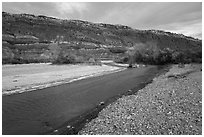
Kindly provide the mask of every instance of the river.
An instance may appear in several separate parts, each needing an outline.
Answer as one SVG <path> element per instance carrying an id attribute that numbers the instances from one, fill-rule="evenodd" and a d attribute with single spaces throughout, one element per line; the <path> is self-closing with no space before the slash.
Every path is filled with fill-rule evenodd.
<path id="1" fill-rule="evenodd" d="M 66 122 L 80 115 L 97 106 L 101 101 L 105 102 L 106 100 L 119 94 L 127 92 L 129 89 L 138 88 L 144 83 L 152 80 L 161 70 L 158 66 L 148 66 L 143 68 L 139 68 L 127 69 L 123 71 L 97 77 L 94 77 L 77 81 L 67 84 L 59 85 L 61 86 L 51 87 L 47 88 L 30 92 L 26 92 L 21 94 L 15 94 L 7 96 L 2 96 L 2 131 L 3 135 L 32 135 L 52 133 Z"/>

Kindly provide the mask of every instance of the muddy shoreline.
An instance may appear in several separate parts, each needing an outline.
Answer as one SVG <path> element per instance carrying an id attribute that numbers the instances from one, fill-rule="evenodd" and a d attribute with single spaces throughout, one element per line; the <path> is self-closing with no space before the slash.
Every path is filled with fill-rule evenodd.
<path id="1" fill-rule="evenodd" d="M 81 115 L 74 118 L 66 122 L 61 126 L 54 130 L 43 133 L 46 135 L 74 135 L 78 134 L 78 133 L 85 125 L 85 124 L 89 122 L 93 119 L 97 117 L 99 112 L 107 106 L 123 96 L 134 95 L 132 94 L 137 94 L 137 90 L 138 91 L 143 88 L 147 85 L 151 83 L 152 83 L 153 79 L 149 79 L 145 82 L 141 83 L 140 84 L 138 87 L 131 89 L 130 88 L 127 92 L 120 94 L 119 94 L 113 97 L 106 100 L 107 101 L 102 102 L 96 106 L 96 107 L 92 109 L 87 111 Z M 171 65 L 167 65 L 163 66 L 159 66 L 159 73 L 156 74 L 154 78 L 159 76 L 169 71 Z"/>

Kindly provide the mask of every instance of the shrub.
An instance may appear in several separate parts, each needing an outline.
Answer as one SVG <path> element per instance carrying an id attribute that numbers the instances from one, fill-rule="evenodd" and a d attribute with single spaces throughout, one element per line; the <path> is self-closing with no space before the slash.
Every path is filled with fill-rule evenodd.
<path id="1" fill-rule="evenodd" d="M 76 55 L 67 53 L 66 54 L 61 52 L 60 53 L 56 59 L 51 63 L 56 64 L 75 64 L 76 62 Z"/>
<path id="2" fill-rule="evenodd" d="M 114 62 L 119 63 L 126 63 L 130 60 L 129 59 L 128 57 L 115 57 L 114 60 Z"/>
<path id="3" fill-rule="evenodd" d="M 174 52 L 172 55 L 172 61 L 177 64 L 180 63 L 184 62 L 184 56 L 185 58 L 184 53 L 180 52 Z"/>
<path id="4" fill-rule="evenodd" d="M 159 50 L 159 53 L 156 58 L 155 56 L 154 58 L 155 59 L 154 62 L 159 65 L 169 64 L 167 63 L 172 63 L 172 52 L 170 50 L 166 49 L 162 50 Z"/>
<path id="5" fill-rule="evenodd" d="M 129 60 L 130 64 L 134 63 L 134 62 L 138 63 L 153 64 L 162 65 L 172 63 L 177 63 L 175 64 L 184 63 L 191 63 L 193 62 L 202 63 L 202 51 L 196 52 L 188 50 L 184 51 L 175 51 L 171 50 L 168 48 L 165 49 L 156 51 L 158 52 L 156 53 L 152 52 L 154 51 L 148 50 L 139 50 L 135 51 L 134 55 L 129 57 Z"/>
<path id="6" fill-rule="evenodd" d="M 77 58 L 76 56 L 76 63 L 84 63 L 84 58 L 82 56 L 78 56 Z"/>

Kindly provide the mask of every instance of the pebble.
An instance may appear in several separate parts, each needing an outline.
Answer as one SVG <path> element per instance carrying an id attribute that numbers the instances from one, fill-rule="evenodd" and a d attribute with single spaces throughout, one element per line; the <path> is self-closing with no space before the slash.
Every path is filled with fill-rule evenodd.
<path id="1" fill-rule="evenodd" d="M 98 104 L 100 105 L 104 105 L 105 103 L 103 101 Z"/>
<path id="2" fill-rule="evenodd" d="M 58 130 L 54 130 L 54 132 L 58 132 Z"/>
<path id="3" fill-rule="evenodd" d="M 67 128 L 71 128 L 70 124 L 69 126 L 68 124 Z"/>
<path id="4" fill-rule="evenodd" d="M 200 70 L 192 72 L 194 76 L 195 75 L 201 79 L 195 78 L 189 74 L 184 77 L 181 77 L 173 79 L 167 79 L 168 75 L 176 74 L 177 75 L 182 75 L 189 71 L 190 71 L 191 67 L 186 64 L 184 68 L 172 67 L 169 72 L 153 80 L 153 82 L 142 89 L 135 95 L 124 96 L 113 103 L 109 105 L 99 113 L 97 118 L 90 121 L 78 134 L 110 135 L 111 134 L 118 135 L 118 134 L 122 135 L 126 134 L 131 135 L 163 135 L 161 134 L 170 135 L 202 135 L 202 93 L 201 88 L 202 78 L 201 72 Z M 101 120 L 105 120 L 102 123 Z"/>

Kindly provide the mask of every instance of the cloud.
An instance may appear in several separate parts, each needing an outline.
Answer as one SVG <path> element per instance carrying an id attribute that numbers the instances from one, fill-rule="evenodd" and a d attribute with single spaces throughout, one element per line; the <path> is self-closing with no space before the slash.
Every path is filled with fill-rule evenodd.
<path id="1" fill-rule="evenodd" d="M 43 3 L 33 2 L 28 3 L 22 2 L 16 2 L 14 3 L 10 2 L 6 3 L 8 2 L 3 2 L 2 5 L 2 10 L 5 11 L 12 13 L 23 13 L 38 14 L 38 15 L 41 14 L 47 14 L 45 13 L 49 14 L 52 13 L 51 10 L 52 9 L 54 8 L 54 4 L 53 6 L 52 3 L 45 3 L 41 2 Z M 50 8 L 47 8 L 48 7 Z"/>
<path id="2" fill-rule="evenodd" d="M 132 27 L 140 29 L 150 29 L 153 27 L 163 24 L 167 24 L 175 22 L 183 22 L 200 18 L 202 17 L 201 8 L 202 5 L 198 3 L 194 4 L 193 2 L 192 4 L 186 3 L 133 3 L 129 4 L 121 4 L 121 7 L 114 9 L 100 20 L 104 21 L 102 20 L 109 22 L 120 23 L 132 26 Z"/>
<path id="3" fill-rule="evenodd" d="M 202 21 L 200 20 L 194 20 L 192 21 L 180 23 L 175 23 L 169 24 L 165 26 L 162 27 L 161 25 L 160 27 L 166 30 L 167 31 L 173 32 L 186 35 L 187 36 L 191 36 L 197 38 L 202 39 Z"/>
<path id="4" fill-rule="evenodd" d="M 61 17 L 67 18 L 66 17 L 68 16 L 66 15 L 78 14 L 78 16 L 82 16 L 83 12 L 85 12 L 87 9 L 86 3 L 79 3 L 75 2 L 77 3 L 73 3 L 67 2 L 69 3 L 64 3 L 60 2 L 62 3 L 56 3 L 56 8 L 61 15 Z"/>

